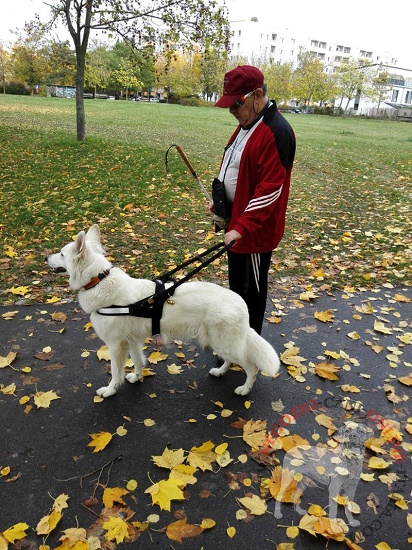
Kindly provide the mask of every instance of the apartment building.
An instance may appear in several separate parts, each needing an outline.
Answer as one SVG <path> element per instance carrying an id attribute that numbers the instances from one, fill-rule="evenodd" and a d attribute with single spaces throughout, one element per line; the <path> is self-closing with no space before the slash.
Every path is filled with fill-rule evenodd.
<path id="1" fill-rule="evenodd" d="M 278 63 L 291 62 L 295 68 L 298 62 L 298 55 L 301 49 L 312 54 L 324 63 L 325 71 L 329 74 L 333 74 L 342 62 L 351 58 L 356 59 L 363 58 L 368 60 L 375 65 L 381 65 L 383 69 L 394 75 L 392 83 L 392 89 L 388 92 L 387 103 L 380 106 L 380 110 L 386 107 L 388 116 L 394 115 L 393 109 L 412 109 L 412 68 L 398 67 L 398 61 L 390 51 L 374 49 L 361 38 L 351 40 L 350 36 L 346 39 L 331 40 L 316 34 L 304 34 L 289 27 L 274 26 L 253 16 L 250 20 L 242 19 L 231 21 L 231 59 L 244 58 L 250 63 L 265 62 Z M 349 103 L 349 108 L 359 114 L 369 114 L 378 106 L 374 103 L 361 98 L 356 98 Z"/>

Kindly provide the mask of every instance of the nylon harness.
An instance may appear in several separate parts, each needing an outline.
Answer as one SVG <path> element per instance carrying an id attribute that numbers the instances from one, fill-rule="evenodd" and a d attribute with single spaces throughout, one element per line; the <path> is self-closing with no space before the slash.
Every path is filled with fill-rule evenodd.
<path id="1" fill-rule="evenodd" d="M 162 316 L 164 303 L 167 301 L 171 304 L 175 303 L 171 299 L 177 287 L 185 282 L 202 269 L 219 257 L 233 245 L 234 241 L 227 245 L 223 242 L 216 245 L 208 249 L 204 252 L 192 258 L 168 272 L 153 280 L 155 284 L 155 291 L 152 295 L 127 306 L 114 305 L 107 307 L 98 309 L 97 313 L 101 315 L 112 316 L 132 316 L 152 319 L 152 335 L 160 334 L 160 323 Z M 201 265 L 192 270 L 185 276 L 177 281 L 171 279 L 171 275 L 191 264 L 199 261 Z M 223 249 L 206 260 L 201 259 L 219 248 Z M 165 284 L 169 282 L 173 283 L 169 287 Z"/>

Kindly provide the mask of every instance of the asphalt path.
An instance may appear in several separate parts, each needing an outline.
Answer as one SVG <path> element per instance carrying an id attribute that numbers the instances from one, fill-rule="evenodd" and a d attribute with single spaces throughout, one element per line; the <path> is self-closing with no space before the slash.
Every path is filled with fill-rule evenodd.
<path id="1" fill-rule="evenodd" d="M 208 375 L 208 370 L 216 364 L 213 352 L 199 348 L 196 342 L 176 342 L 160 347 L 156 341 L 147 342 L 146 355 L 154 357 L 143 383 L 124 384 L 115 396 L 95 403 L 95 390 L 108 383 L 108 358 L 97 356 L 102 344 L 88 324 L 88 318 L 75 302 L 0 307 L 1 344 L 0 393 L 0 533 L 19 523 L 27 524 L 26 535 L 15 547 L 34 549 L 43 544 L 56 549 L 66 529 L 83 528 L 86 538 L 107 548 L 116 548 L 116 539 L 107 541 L 109 517 L 118 516 L 130 526 L 126 537 L 118 536 L 119 548 L 274 549 L 281 543 L 294 544 L 293 549 L 347 548 L 350 544 L 300 529 L 296 536 L 286 528 L 299 525 L 302 517 L 290 503 L 281 503 L 282 518 L 275 518 L 275 499 L 261 489 L 285 456 L 285 448 L 276 448 L 285 436 L 301 436 L 315 453 L 331 446 L 333 431 L 316 421 L 320 414 L 329 418 L 337 429 L 349 421 L 355 422 L 355 432 L 367 429 L 370 437 L 381 438 L 381 452 L 361 446 L 362 475 L 373 474 L 373 482 L 355 472 L 354 516 L 359 525 L 349 526 L 344 506 L 338 506 L 338 515 L 347 525 L 346 538 L 366 550 L 384 541 L 390 549 L 406 549 L 412 537 L 411 518 L 411 453 L 412 411 L 407 377 L 412 371 L 412 289 L 408 285 L 374 291 L 319 293 L 315 297 L 301 296 L 302 290 L 275 297 L 268 305 L 263 335 L 282 354 L 290 349 L 296 358 L 294 367 L 284 363 L 276 380 L 259 375 L 251 394 L 241 398 L 232 392 L 244 379 L 244 372 L 232 370 L 219 380 Z M 165 449 L 189 451 L 211 441 L 222 463 L 212 462 L 209 469 L 198 468 L 183 490 L 183 498 L 170 502 L 170 511 L 161 508 L 145 490 L 169 476 L 170 470 L 158 466 L 151 457 L 163 455 Z M 242 437 L 245 421 L 266 421 L 266 431 L 273 430 L 275 451 L 268 455 L 257 452 Z M 329 487 L 313 479 L 302 495 L 302 508 L 317 504 L 329 513 Z M 49 535 L 38 536 L 39 522 L 52 511 L 56 498 L 63 494 L 69 496 L 61 518 Z M 112 433 L 111 441 L 100 452 L 93 452 L 91 434 Z M 103 503 L 104 488 L 121 488 L 127 491 L 111 506 Z M 315 366 L 335 364 L 337 381 L 316 375 Z M 385 424 L 395 428 L 403 444 L 396 446 L 381 435 Z M 384 468 L 371 468 L 370 457 L 382 458 L 389 464 Z M 247 507 L 247 503 L 260 501 L 267 507 L 263 514 Z M 170 538 L 175 531 L 188 537 L 179 542 Z M 196 530 L 206 518 L 215 522 Z M 53 396 L 46 407 L 39 397 Z M 291 425 L 285 413 L 295 417 Z"/>

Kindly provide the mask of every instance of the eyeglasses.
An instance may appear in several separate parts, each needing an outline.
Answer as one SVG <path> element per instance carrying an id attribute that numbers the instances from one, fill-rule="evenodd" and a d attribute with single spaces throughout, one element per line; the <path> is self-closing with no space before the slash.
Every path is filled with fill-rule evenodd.
<path id="1" fill-rule="evenodd" d="M 231 105 L 230 109 L 237 109 L 241 107 L 245 102 L 246 99 L 255 93 L 255 89 L 254 91 L 250 92 L 245 95 L 241 97 L 235 102 Z"/>

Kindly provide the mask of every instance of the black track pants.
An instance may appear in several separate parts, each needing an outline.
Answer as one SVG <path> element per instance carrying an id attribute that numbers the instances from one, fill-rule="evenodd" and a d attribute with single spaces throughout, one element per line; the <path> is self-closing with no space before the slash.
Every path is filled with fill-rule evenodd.
<path id="1" fill-rule="evenodd" d="M 272 252 L 268 252 L 259 254 L 238 254 L 228 250 L 228 272 L 230 289 L 240 295 L 246 302 L 249 312 L 250 326 L 259 334 L 261 333 L 266 306 L 268 281 L 268 272 L 270 264 Z"/>

